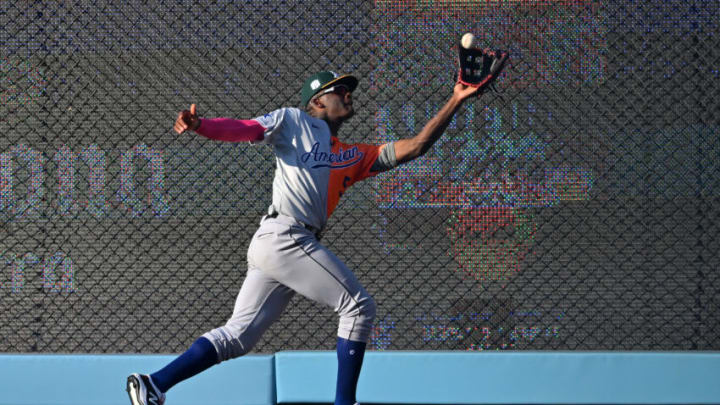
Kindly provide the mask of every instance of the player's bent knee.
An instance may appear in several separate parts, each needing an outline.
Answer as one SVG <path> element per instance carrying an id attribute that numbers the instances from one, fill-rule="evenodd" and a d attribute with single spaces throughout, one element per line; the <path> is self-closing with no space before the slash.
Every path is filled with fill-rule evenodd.
<path id="1" fill-rule="evenodd" d="M 204 334 L 203 336 L 211 342 L 215 348 L 218 354 L 218 362 L 220 362 L 235 358 L 240 357 L 248 353 L 254 345 L 253 341 L 244 338 L 242 333 L 239 333 L 226 325 L 227 326 L 220 327 Z"/>
<path id="2" fill-rule="evenodd" d="M 366 318 L 372 324 L 376 316 L 377 308 L 376 302 L 373 298 L 368 296 L 368 300 L 362 303 L 360 312 L 362 317 Z"/>
<path id="3" fill-rule="evenodd" d="M 376 314 L 377 306 L 373 298 L 369 296 L 365 296 L 361 300 L 357 301 L 352 311 L 347 311 L 349 312 L 341 316 L 338 331 L 338 336 L 353 341 L 368 341 Z"/>

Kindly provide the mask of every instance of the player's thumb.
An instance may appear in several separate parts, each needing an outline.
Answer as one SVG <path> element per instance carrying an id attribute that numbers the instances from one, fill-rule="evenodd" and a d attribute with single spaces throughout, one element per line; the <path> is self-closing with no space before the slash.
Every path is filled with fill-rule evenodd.
<path id="1" fill-rule="evenodd" d="M 196 104 L 191 104 L 190 111 L 191 116 L 195 116 L 197 115 L 196 110 Z"/>

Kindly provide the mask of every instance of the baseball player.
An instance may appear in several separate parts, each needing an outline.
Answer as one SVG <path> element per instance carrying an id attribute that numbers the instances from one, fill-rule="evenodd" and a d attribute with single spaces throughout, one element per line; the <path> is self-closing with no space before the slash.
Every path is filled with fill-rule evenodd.
<path id="1" fill-rule="evenodd" d="M 337 136 L 342 124 L 354 115 L 352 94 L 359 82 L 354 76 L 322 71 L 306 79 L 301 91 L 302 108 L 282 108 L 250 120 L 223 118 L 199 118 L 195 105 L 179 113 L 173 129 L 179 134 L 189 129 L 212 140 L 273 145 L 276 161 L 273 184 L 272 203 L 252 239 L 247 253 L 248 271 L 236 300 L 233 313 L 226 324 L 202 335 L 182 354 L 162 369 L 150 375 L 134 373 L 127 378 L 127 391 L 133 405 L 159 405 L 164 403 L 166 392 L 177 383 L 193 376 L 216 364 L 248 353 L 271 324 L 279 318 L 293 295 L 297 293 L 331 307 L 339 316 L 337 344 L 338 368 L 335 405 L 356 405 L 356 387 L 376 311 L 376 304 L 351 271 L 338 257 L 320 243 L 320 235 L 343 193 L 354 183 L 423 156 L 442 134 L 453 116 L 467 98 L 482 94 L 482 89 L 457 82 L 449 100 L 416 136 L 380 145 L 342 143 Z"/>

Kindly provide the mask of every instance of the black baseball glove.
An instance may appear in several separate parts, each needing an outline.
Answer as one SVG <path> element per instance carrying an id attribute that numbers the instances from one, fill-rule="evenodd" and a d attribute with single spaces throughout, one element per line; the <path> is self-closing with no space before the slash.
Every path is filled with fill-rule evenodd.
<path id="1" fill-rule="evenodd" d="M 509 57 L 508 51 L 476 48 L 464 48 L 462 44 L 458 43 L 459 52 L 458 61 L 459 68 L 458 81 L 468 86 L 477 87 L 481 92 L 493 83 L 504 69 Z"/>

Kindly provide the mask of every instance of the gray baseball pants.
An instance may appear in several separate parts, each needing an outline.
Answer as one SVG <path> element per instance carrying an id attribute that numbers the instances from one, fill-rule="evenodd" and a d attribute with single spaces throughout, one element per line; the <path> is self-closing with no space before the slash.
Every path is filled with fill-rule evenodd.
<path id="1" fill-rule="evenodd" d="M 305 228 L 303 224 L 291 217 L 280 215 L 275 218 L 264 216 L 259 228 L 254 235 L 248 250 L 248 271 L 236 300 L 233 314 L 226 324 L 202 335 L 214 345 L 220 361 L 242 356 L 251 350 L 263 334 L 280 316 L 296 292 L 315 301 L 331 307 L 340 315 L 338 336 L 348 340 L 367 342 L 376 312 L 376 303 L 360 284 L 354 274 L 342 261 L 319 242 L 313 232 Z"/>

